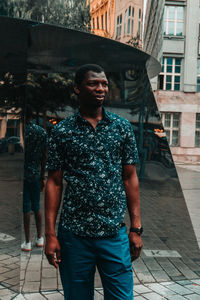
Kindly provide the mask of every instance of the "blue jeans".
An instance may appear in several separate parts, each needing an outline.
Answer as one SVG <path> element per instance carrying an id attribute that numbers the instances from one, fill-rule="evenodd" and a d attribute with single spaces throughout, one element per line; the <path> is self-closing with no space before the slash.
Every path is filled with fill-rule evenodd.
<path id="1" fill-rule="evenodd" d="M 30 212 L 31 210 L 35 212 L 39 211 L 40 209 L 40 178 L 38 178 L 31 180 L 27 180 L 25 179 L 23 183 L 23 212 L 26 213 Z"/>
<path id="2" fill-rule="evenodd" d="M 94 277 L 96 266 L 97 266 L 101 279 L 104 290 L 104 300 L 133 300 L 133 276 L 128 237 L 126 231 L 126 227 L 122 227 L 116 236 L 111 238 L 97 239 L 80 237 L 64 229 L 59 228 L 58 238 L 61 246 L 61 262 L 59 266 L 60 270 L 61 279 L 64 291 L 64 300 L 94 300 Z"/>

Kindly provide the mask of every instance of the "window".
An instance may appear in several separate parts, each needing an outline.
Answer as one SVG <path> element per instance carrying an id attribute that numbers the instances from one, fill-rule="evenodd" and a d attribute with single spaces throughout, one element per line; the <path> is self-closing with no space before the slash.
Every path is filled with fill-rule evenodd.
<path id="1" fill-rule="evenodd" d="M 103 31 L 104 27 L 104 22 L 103 15 L 101 15 L 101 28 Z"/>
<path id="2" fill-rule="evenodd" d="M 131 6 L 129 6 L 128 13 L 128 17 L 127 30 L 127 34 L 130 34 L 131 20 L 131 12 L 132 14 Z"/>
<path id="3" fill-rule="evenodd" d="M 19 134 L 20 129 L 19 126 L 20 126 L 20 122 L 19 119 L 8 119 L 7 124 L 7 126 L 6 137 L 17 136 L 19 136 L 20 132 Z"/>
<path id="4" fill-rule="evenodd" d="M 197 64 L 197 92 L 200 92 L 200 59 L 198 59 Z"/>
<path id="5" fill-rule="evenodd" d="M 132 14 L 131 27 L 131 36 L 133 36 L 134 22 L 134 9 L 132 6 Z"/>
<path id="6" fill-rule="evenodd" d="M 97 29 L 99 29 L 99 17 L 97 17 Z"/>
<path id="7" fill-rule="evenodd" d="M 195 138 L 195 147 L 200 147 L 200 113 L 197 113 L 196 116 L 196 123 Z"/>
<path id="8" fill-rule="evenodd" d="M 95 19 L 93 17 L 93 29 L 95 29 Z"/>
<path id="9" fill-rule="evenodd" d="M 118 16 L 117 19 L 117 29 L 116 36 L 117 38 L 121 37 L 121 33 L 122 21 L 122 14 Z"/>
<path id="10" fill-rule="evenodd" d="M 126 35 L 127 25 L 127 9 L 125 12 L 124 28 L 124 35 Z"/>
<path id="11" fill-rule="evenodd" d="M 164 33 L 165 35 L 176 36 L 182 36 L 183 34 L 184 15 L 184 11 L 182 6 L 165 6 L 164 23 Z"/>
<path id="12" fill-rule="evenodd" d="M 180 113 L 175 113 L 167 112 L 161 114 L 163 126 L 164 126 L 167 139 L 170 146 L 178 146 L 179 144 L 179 125 Z"/>
<path id="13" fill-rule="evenodd" d="M 105 17 L 105 29 L 107 32 L 107 12 L 106 10 Z"/>
<path id="14" fill-rule="evenodd" d="M 180 85 L 181 65 L 181 60 L 180 58 L 164 57 L 163 56 L 162 65 L 162 72 L 161 72 L 159 77 L 160 81 L 159 86 L 160 84 L 159 89 L 168 90 L 180 90 Z"/>
<path id="15" fill-rule="evenodd" d="M 141 9 L 139 9 L 139 14 L 138 27 L 138 34 L 140 38 L 141 30 Z"/>

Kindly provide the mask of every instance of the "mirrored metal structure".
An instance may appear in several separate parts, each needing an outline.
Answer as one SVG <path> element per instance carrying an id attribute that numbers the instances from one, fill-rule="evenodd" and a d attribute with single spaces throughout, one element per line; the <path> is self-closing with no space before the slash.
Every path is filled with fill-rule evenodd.
<path id="1" fill-rule="evenodd" d="M 1 227 L 0 232 L 15 237 L 15 241 L 0 241 L 1 285 L 15 292 L 19 291 L 19 276 L 20 271 L 19 262 L 20 248 L 22 197 L 23 149 L 23 132 L 13 132 L 14 137 L 18 137 L 18 145 L 9 146 L 6 135 L 6 130 L 2 131 L 3 118 L 9 114 L 5 101 L 10 98 L 4 92 L 6 76 L 15 78 L 17 83 L 12 86 L 15 95 L 17 85 L 20 93 L 13 103 L 13 107 L 9 107 L 12 112 L 19 102 L 19 110 L 18 114 L 23 122 L 23 111 L 27 103 L 41 100 L 40 105 L 47 105 L 44 116 L 40 110 L 38 122 L 43 120 L 43 124 L 49 128 L 72 113 L 77 105 L 73 92 L 69 92 L 69 86 L 62 91 L 67 94 L 68 99 L 63 99 L 63 105 L 58 101 L 63 95 L 55 97 L 60 87 L 53 88 L 55 102 L 57 110 L 48 106 L 49 95 L 45 85 L 39 93 L 37 84 L 31 85 L 32 79 L 36 82 L 41 77 L 49 82 L 53 79 L 71 81 L 76 68 L 85 63 L 93 63 L 100 64 L 105 70 L 109 80 L 110 92 L 105 103 L 106 108 L 128 119 L 132 124 L 135 132 L 140 160 L 137 170 L 140 181 L 142 222 L 144 227 L 144 248 L 141 258 L 133 264 L 135 282 L 151 282 L 187 279 L 185 268 L 190 270 L 194 277 L 199 274 L 200 270 L 196 263 L 199 259 L 199 251 L 172 157 L 149 80 L 160 72 L 160 65 L 154 58 L 143 52 L 130 46 L 111 40 L 86 33 L 68 29 L 64 27 L 54 26 L 29 21 L 0 17 L 0 68 L 1 80 L 0 84 L 1 122 L 0 156 L 1 194 Z M 54 290 L 62 288 L 56 273 L 47 264 L 41 250 L 33 249 L 31 254 L 22 254 L 21 269 L 26 274 L 21 277 L 22 292 L 48 290 Z M 6 260 L 15 261 L 15 256 L 17 261 L 12 269 L 18 282 L 13 285 L 6 274 L 8 268 Z M 34 261 L 39 260 L 40 278 L 36 280 L 35 289 L 31 290 L 32 274 L 37 271 L 34 266 Z M 21 147 L 19 153 L 14 150 L 14 154 L 9 153 L 9 148 Z M 45 276 L 50 269 L 53 277 L 48 277 L 49 287 Z M 96 287 L 101 285 L 98 275 L 96 281 Z M 128 215 L 124 218 L 129 227 Z M 13 196 L 7 193 L 12 190 Z M 12 223 L 16 217 L 16 224 Z M 11 245 L 16 245 L 14 250 Z M 41 196 L 41 206 L 43 201 Z"/>

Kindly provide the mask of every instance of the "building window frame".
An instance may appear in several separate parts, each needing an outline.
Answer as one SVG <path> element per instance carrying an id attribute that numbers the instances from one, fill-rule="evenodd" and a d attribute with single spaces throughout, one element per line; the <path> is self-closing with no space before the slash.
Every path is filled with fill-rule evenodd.
<path id="1" fill-rule="evenodd" d="M 104 30 L 104 17 L 102 13 L 101 18 L 101 29 Z"/>
<path id="2" fill-rule="evenodd" d="M 128 10 L 128 14 L 127 29 L 127 35 L 130 35 L 131 33 L 131 27 L 132 13 L 132 8 L 133 7 L 129 6 Z"/>
<path id="3" fill-rule="evenodd" d="M 169 145 L 170 146 L 175 147 L 179 146 L 180 130 L 180 112 L 162 112 L 161 114 L 161 118 L 163 126 L 165 130 L 166 135 Z"/>
<path id="4" fill-rule="evenodd" d="M 141 15 L 141 9 L 139 9 L 139 13 L 138 24 L 138 35 L 140 38 L 141 34 L 141 17 L 142 13 Z"/>
<path id="5" fill-rule="evenodd" d="M 95 18 L 91 19 L 93 20 L 93 29 L 95 29 Z"/>
<path id="6" fill-rule="evenodd" d="M 120 38 L 121 36 L 122 22 L 122 15 L 121 13 L 118 17 L 117 15 L 117 25 L 116 38 Z"/>
<path id="7" fill-rule="evenodd" d="M 197 92 L 200 92 L 200 57 L 197 61 Z"/>
<path id="8" fill-rule="evenodd" d="M 133 36 L 134 30 L 134 7 L 132 7 L 132 12 L 131 25 L 131 36 Z"/>
<path id="9" fill-rule="evenodd" d="M 185 35 L 184 34 L 184 6 L 167 5 L 165 6 L 164 19 L 164 35 L 171 36 L 177 36 L 177 37 Z M 174 8 L 174 13 L 171 11 L 170 13 L 170 9 Z M 181 19 L 179 16 L 180 14 L 182 17 Z M 181 11 L 178 10 L 182 9 L 181 10 Z"/>
<path id="10" fill-rule="evenodd" d="M 126 8 L 125 12 L 124 23 L 124 37 L 126 35 L 127 29 L 127 19 L 128 15 L 128 11 Z"/>
<path id="11" fill-rule="evenodd" d="M 200 113 L 196 113 L 196 121 L 195 136 L 195 147 L 200 147 Z"/>
<path id="12" fill-rule="evenodd" d="M 105 29 L 107 33 L 107 10 L 105 13 Z"/>
<path id="13" fill-rule="evenodd" d="M 166 90 L 168 90 L 179 91 L 181 87 L 181 58 L 177 57 L 168 57 L 164 56 L 162 62 L 162 71 L 159 76 L 160 80 L 160 84 L 159 89 Z"/>

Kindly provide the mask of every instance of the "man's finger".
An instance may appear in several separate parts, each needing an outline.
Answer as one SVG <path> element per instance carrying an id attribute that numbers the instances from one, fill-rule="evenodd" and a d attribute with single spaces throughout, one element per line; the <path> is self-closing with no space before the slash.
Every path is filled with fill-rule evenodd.
<path id="1" fill-rule="evenodd" d="M 60 263 L 61 261 L 61 259 L 60 250 L 57 250 L 56 255 L 57 263 Z"/>
<path id="2" fill-rule="evenodd" d="M 58 266 L 58 265 L 55 259 L 54 255 L 46 255 L 47 258 L 49 263 L 50 264 L 57 268 Z"/>

